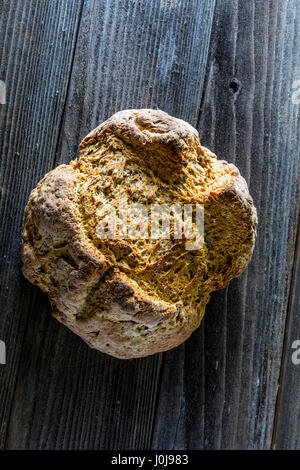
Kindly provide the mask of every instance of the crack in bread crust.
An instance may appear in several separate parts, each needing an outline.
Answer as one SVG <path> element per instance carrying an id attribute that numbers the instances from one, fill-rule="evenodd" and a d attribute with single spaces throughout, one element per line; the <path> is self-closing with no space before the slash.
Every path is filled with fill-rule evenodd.
<path id="1" fill-rule="evenodd" d="M 184 342 L 200 324 L 211 291 L 225 287 L 231 279 L 240 275 L 250 261 L 255 241 L 257 220 L 256 211 L 246 183 L 235 166 L 217 158 L 212 152 L 201 146 L 197 131 L 190 125 L 159 110 L 142 109 L 121 111 L 110 118 L 85 137 L 81 143 L 79 159 L 58 167 L 46 175 L 32 192 L 25 212 L 22 255 L 24 275 L 48 294 L 55 317 L 84 339 L 90 346 L 113 356 L 126 359 L 145 356 L 170 349 Z M 99 218 L 98 207 L 109 203 L 115 209 L 124 198 L 130 203 L 139 203 L 148 207 L 152 204 L 204 204 L 204 245 L 200 250 L 190 251 L 185 248 L 186 239 L 179 240 L 174 238 L 153 240 L 144 237 L 138 240 L 115 238 L 100 239 L 97 234 Z"/>

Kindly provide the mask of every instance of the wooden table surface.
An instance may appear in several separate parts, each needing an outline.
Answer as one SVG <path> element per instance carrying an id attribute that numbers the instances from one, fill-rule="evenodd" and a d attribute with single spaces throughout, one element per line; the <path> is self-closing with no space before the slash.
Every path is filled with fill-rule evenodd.
<path id="1" fill-rule="evenodd" d="M 300 1 L 295 0 L 0 0 L 0 78 L 6 85 L 6 104 L 0 104 L 1 212 L 0 339 L 6 343 L 7 365 L 0 365 L 0 449 L 300 449 L 300 366 L 292 362 L 293 342 L 300 338 L 300 283 L 298 222 L 299 198 L 300 91 Z M 186 343 L 171 351 L 139 360 L 121 361 L 87 348 L 84 342 L 51 317 L 49 303 L 45 295 L 22 277 L 20 255 L 23 214 L 29 193 L 46 172 L 78 155 L 78 143 L 89 131 L 118 110 L 139 107 L 159 108 L 186 120 L 198 129 L 202 143 L 223 158 L 236 164 L 249 184 L 259 216 L 258 238 L 252 261 L 241 277 L 230 282 L 228 288 L 213 294 L 201 326 Z"/>

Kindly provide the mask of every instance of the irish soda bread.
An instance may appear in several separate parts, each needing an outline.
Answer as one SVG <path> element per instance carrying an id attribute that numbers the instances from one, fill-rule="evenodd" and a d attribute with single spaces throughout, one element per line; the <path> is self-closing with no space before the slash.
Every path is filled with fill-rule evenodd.
<path id="1" fill-rule="evenodd" d="M 200 324 L 211 292 L 225 287 L 231 279 L 240 275 L 250 260 L 255 241 L 257 220 L 255 209 L 245 181 L 235 166 L 217 159 L 213 153 L 201 146 L 197 131 L 187 123 L 158 110 L 141 109 L 118 112 L 86 136 L 81 143 L 79 159 L 58 167 L 46 175 L 32 192 L 25 213 L 23 240 L 23 272 L 27 279 L 48 294 L 54 316 L 82 338 L 92 347 L 116 357 L 125 359 L 145 356 L 170 349 L 184 342 Z M 107 227 L 110 219 L 107 212 L 99 211 L 99 207 L 116 207 L 125 200 L 130 203 L 139 203 L 148 209 L 153 204 L 169 206 L 173 204 L 204 205 L 204 244 L 199 249 L 187 249 L 187 237 L 175 238 L 173 221 L 169 238 L 99 236 L 98 228 L 104 220 Z M 118 227 L 125 223 L 123 218 L 116 221 Z M 128 216 L 126 220 L 129 226 L 135 221 Z"/>

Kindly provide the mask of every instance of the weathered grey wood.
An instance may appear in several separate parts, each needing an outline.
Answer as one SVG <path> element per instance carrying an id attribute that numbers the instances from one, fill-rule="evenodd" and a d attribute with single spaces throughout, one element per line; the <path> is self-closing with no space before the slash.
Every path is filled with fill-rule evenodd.
<path id="1" fill-rule="evenodd" d="M 299 205 L 299 157 L 300 139 L 299 106 L 292 103 L 292 86 L 299 63 L 300 37 L 299 28 L 300 6 L 298 0 L 217 0 L 207 68 L 206 63 L 214 5 L 214 0 L 128 0 L 4 1 L 0 16 L 0 80 L 6 80 L 8 104 L 0 106 L 1 187 L 0 302 L 0 338 L 7 344 L 7 366 L 0 365 L 0 448 L 115 449 L 167 449 L 270 448 L 273 434 L 273 446 L 279 448 L 299 448 L 299 405 L 300 387 L 298 367 L 291 363 L 291 344 L 299 332 L 297 293 L 299 289 L 299 258 L 294 256 L 297 212 Z M 132 361 L 119 361 L 91 350 L 78 338 L 51 318 L 47 298 L 23 279 L 20 270 L 20 245 L 23 210 L 30 191 L 45 172 L 75 156 L 81 139 L 89 130 L 118 110 L 130 107 L 159 107 L 199 127 L 202 142 L 223 158 L 236 163 L 249 183 L 258 211 L 260 222 L 257 244 L 252 262 L 245 273 L 225 290 L 213 294 L 203 324 L 184 345 L 163 355 Z"/>
<path id="2" fill-rule="evenodd" d="M 14 375 L 9 394 L 14 393 L 13 404 L 10 395 L 10 421 L 6 439 L 6 448 L 81 449 L 129 449 L 149 448 L 151 444 L 157 397 L 160 387 L 161 354 L 141 360 L 123 362 L 91 350 L 78 338 L 50 317 L 48 302 L 44 296 L 24 282 L 16 266 L 11 272 L 19 274 L 15 284 L 16 299 L 14 305 L 16 322 L 24 322 L 13 330 L 18 334 L 18 341 L 23 342 L 20 364 L 13 365 L 14 374 L 18 371 L 17 384 Z M 133 107 L 148 107 L 161 108 L 196 125 L 199 113 L 214 6 L 214 0 L 193 0 L 186 2 L 179 0 L 155 0 L 144 2 L 133 0 L 86 0 L 83 7 L 71 76 L 62 125 L 56 125 L 55 131 L 49 130 L 45 122 L 43 131 L 49 138 L 48 146 L 58 147 L 54 163 L 51 147 L 49 151 L 48 168 L 75 157 L 80 141 L 85 134 L 117 110 Z M 17 200 L 18 212 L 22 213 L 28 192 L 46 170 L 39 152 L 37 165 L 28 173 L 22 201 Z M 34 143 L 37 133 L 34 125 L 39 108 L 28 117 L 28 134 Z M 22 311 L 22 299 L 17 288 L 20 284 L 27 296 L 26 311 Z M 14 241 L 15 233 L 20 232 L 20 218 L 9 235 Z M 6 315 L 7 330 L 11 327 L 11 319 Z M 39 60 L 36 52 L 28 62 Z M 14 347 L 11 340 L 7 339 L 10 349 Z M 58 108 L 61 113 L 64 104 L 60 102 Z M 27 147 L 28 158 L 33 147 Z M 68 70 L 64 70 L 64 78 L 68 78 Z M 55 15 L 47 20 L 58 21 Z M 13 309 L 10 303 L 6 313 Z M 47 54 L 42 61 L 50 60 Z M 16 174 L 9 187 L 15 183 Z"/>
<path id="3" fill-rule="evenodd" d="M 296 352 L 299 351 L 299 346 L 295 349 L 294 341 L 300 340 L 300 319 L 299 315 L 300 309 L 300 299 L 299 295 L 300 289 L 300 227 L 298 227 L 298 236 L 297 249 L 295 253 L 293 276 L 289 300 L 288 317 L 284 347 L 280 385 L 277 403 L 277 418 L 275 422 L 273 437 L 273 449 L 287 449 L 300 450 L 300 407 L 299 403 L 300 389 L 300 373 L 299 354 Z M 292 357 L 293 353 L 297 353 L 297 363 L 293 362 Z"/>
<path id="4" fill-rule="evenodd" d="M 0 448 L 4 448 L 14 395 L 26 325 L 33 315 L 39 316 L 40 305 L 35 304 L 36 310 L 32 309 L 35 302 L 41 299 L 23 278 L 21 274 L 20 250 L 21 228 L 25 204 L 30 191 L 43 174 L 53 167 L 54 158 L 64 102 L 66 97 L 81 6 L 81 2 L 75 0 L 55 2 L 21 0 L 12 2 L 2 0 L 0 14 L 0 79 L 6 82 L 6 105 L 0 105 L 0 156 L 1 162 L 0 183 L 1 187 L 0 210 L 0 231 L 1 235 L 0 252 L 1 265 L 0 286 L 0 337 L 7 345 L 7 364 L 0 366 Z"/>
<path id="5" fill-rule="evenodd" d="M 216 5 L 204 97 L 199 122 L 203 144 L 208 146 L 222 158 L 236 163 L 249 184 L 257 208 L 260 222 L 256 247 L 252 261 L 247 270 L 239 279 L 232 281 L 226 290 L 213 295 L 201 328 L 181 347 L 164 355 L 163 372 L 153 444 L 153 448 L 268 449 L 271 445 L 283 341 L 296 230 L 296 216 L 299 205 L 299 107 L 292 103 L 292 85 L 299 56 L 299 1 L 258 0 L 251 2 L 218 0 Z M 293 416 L 292 391 L 285 382 L 285 393 L 290 399 L 284 412 L 285 416 L 278 439 L 284 447 L 296 446 L 299 417 Z M 287 422 L 293 423 L 292 440 L 283 442 Z"/>

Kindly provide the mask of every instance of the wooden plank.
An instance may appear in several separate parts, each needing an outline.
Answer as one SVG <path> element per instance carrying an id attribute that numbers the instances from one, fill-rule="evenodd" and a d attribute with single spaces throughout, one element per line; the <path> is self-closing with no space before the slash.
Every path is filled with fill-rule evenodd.
<path id="1" fill-rule="evenodd" d="M 299 316 L 300 306 L 300 299 L 299 295 L 300 289 L 300 227 L 298 227 L 297 248 L 295 254 L 293 274 L 293 281 L 291 287 L 289 302 L 288 317 L 286 328 L 286 334 L 283 353 L 283 358 L 280 385 L 277 403 L 277 413 L 273 437 L 273 448 L 287 450 L 300 450 L 300 407 L 299 403 L 300 383 L 299 343 L 300 337 L 300 320 Z"/>
<path id="2" fill-rule="evenodd" d="M 1 189 L 0 210 L 1 237 L 0 250 L 1 267 L 0 278 L 0 303 L 1 307 L 0 324 L 0 339 L 6 343 L 7 351 L 7 364 L 0 366 L 0 448 L 4 448 L 22 349 L 24 334 L 27 322 L 32 314 L 32 308 L 36 293 L 24 279 L 21 273 L 20 251 L 21 247 L 21 229 L 25 205 L 30 191 L 43 174 L 53 166 L 63 107 L 66 97 L 81 6 L 77 0 L 54 2 L 46 2 L 21 0 L 12 2 L 6 1 L 1 2 L 0 21 L 0 79 L 6 82 L 6 105 L 0 105 L 0 148 L 1 162 L 0 185 Z M 33 315 L 39 316 L 39 305 Z"/>
<path id="3" fill-rule="evenodd" d="M 157 449 L 237 449 L 270 449 L 271 443 L 290 282 L 296 231 L 296 215 L 299 204 L 299 107 L 292 103 L 292 86 L 299 55 L 299 1 L 258 0 L 253 2 L 217 0 L 202 110 L 199 120 L 202 142 L 223 158 L 237 164 L 249 184 L 258 211 L 259 223 L 258 237 L 253 259 L 247 270 L 239 279 L 232 281 L 227 289 L 213 294 L 202 326 L 185 345 L 166 354 L 163 361 L 162 387 L 159 400 L 152 448 Z M 299 424 L 299 418 L 294 418 L 291 442 L 294 446 L 298 440 L 295 434 Z M 281 443 L 286 428 L 283 424 L 278 438 Z M 292 398 L 292 390 L 285 389 L 288 397 Z M 285 416 L 285 423 L 293 418 Z"/>
<path id="4" fill-rule="evenodd" d="M 199 112 L 215 0 L 193 0 L 186 2 L 179 0 L 155 0 L 144 2 L 133 0 L 85 0 L 84 5 L 69 90 L 55 163 L 67 162 L 77 154 L 79 142 L 86 133 L 117 110 L 133 107 L 146 107 L 161 108 L 196 125 Z M 50 317 L 48 304 L 42 293 L 36 292 L 28 307 L 29 319 L 24 338 L 18 377 L 6 444 L 6 448 L 57 449 L 137 449 L 150 447 L 160 379 L 161 354 L 146 359 L 123 362 L 89 349 L 82 341 Z M 17 319 L 23 313 L 19 302 L 15 309 Z M 41 177 L 43 172 L 41 166 L 35 170 L 35 175 Z M 35 176 L 28 185 L 32 187 L 36 181 Z"/>

